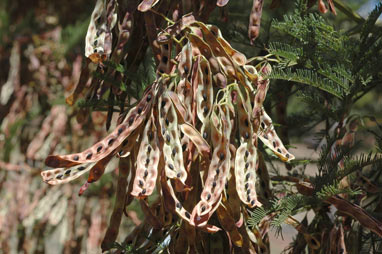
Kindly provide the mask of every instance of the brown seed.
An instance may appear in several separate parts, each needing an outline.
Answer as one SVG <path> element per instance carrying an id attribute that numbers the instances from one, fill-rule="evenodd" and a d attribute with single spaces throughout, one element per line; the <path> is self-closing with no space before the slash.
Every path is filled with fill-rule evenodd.
<path id="1" fill-rule="evenodd" d="M 168 57 L 166 56 L 162 56 L 162 62 L 166 64 L 167 64 L 168 60 Z"/>

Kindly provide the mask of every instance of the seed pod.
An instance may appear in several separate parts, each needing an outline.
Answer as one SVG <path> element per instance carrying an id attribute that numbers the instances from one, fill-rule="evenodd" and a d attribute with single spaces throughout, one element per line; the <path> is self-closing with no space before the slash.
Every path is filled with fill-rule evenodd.
<path id="1" fill-rule="evenodd" d="M 250 117 L 249 113 L 251 108 L 249 101 L 246 103 L 238 87 L 237 89 L 237 106 L 239 125 L 240 141 L 240 145 L 236 151 L 235 166 L 236 190 L 237 188 L 238 195 L 243 203 L 251 207 L 257 206 L 261 206 L 260 202 L 258 202 L 257 197 L 255 184 L 256 180 L 257 152 L 255 145 L 255 143 L 252 126 L 250 122 Z"/>
<path id="2" fill-rule="evenodd" d="M 229 207 L 227 202 L 222 202 L 225 204 L 218 207 L 217 212 L 218 217 L 219 221 L 223 228 L 229 235 L 232 242 L 238 247 L 242 247 L 243 245 L 243 239 L 240 233 L 239 233 L 234 220 L 228 209 L 228 207 Z"/>
<path id="3" fill-rule="evenodd" d="M 170 73 L 173 63 L 171 62 L 172 56 L 171 58 L 172 44 L 173 43 L 170 36 L 167 32 L 163 32 L 158 35 L 157 40 L 160 45 L 160 49 L 161 59 L 158 65 L 157 69 L 157 73 L 160 74 L 166 73 Z M 171 34 L 171 29 L 167 29 Z"/>
<path id="4" fill-rule="evenodd" d="M 237 64 L 240 66 L 244 66 L 246 64 L 247 60 L 244 54 L 243 54 L 236 50 L 232 48 L 230 44 L 224 39 L 220 30 L 217 26 L 213 25 L 207 25 L 207 26 L 211 32 L 212 33 L 213 33 L 224 49 L 225 51 L 235 62 Z"/>
<path id="5" fill-rule="evenodd" d="M 106 1 L 101 0 L 97 0 L 95 8 L 92 14 L 86 37 L 85 44 L 85 56 L 90 58 L 93 62 L 97 63 L 101 62 L 105 60 L 109 57 L 111 52 L 112 34 L 112 29 L 115 25 L 117 20 L 116 7 L 116 1 L 112 0 L 108 1 L 106 6 Z"/>
<path id="6" fill-rule="evenodd" d="M 97 163 L 95 162 L 91 163 L 89 163 L 82 165 L 74 166 L 66 168 L 58 168 L 41 172 L 41 175 L 43 179 L 43 181 L 47 183 L 52 185 L 56 185 L 66 183 L 76 179 L 85 173 L 86 173 Z"/>
<path id="7" fill-rule="evenodd" d="M 138 10 L 142 12 L 145 12 L 149 10 L 156 4 L 160 1 L 158 0 L 143 0 L 138 6 Z"/>
<path id="8" fill-rule="evenodd" d="M 322 1 L 324 0 L 318 0 L 318 8 L 321 13 L 325 14 L 327 11 L 327 9 L 324 2 Z"/>
<path id="9" fill-rule="evenodd" d="M 263 143 L 275 153 L 281 160 L 286 162 L 294 159 L 295 157 L 290 153 L 287 150 L 284 146 L 282 142 L 275 131 L 271 119 L 264 110 L 265 109 L 262 109 L 262 113 L 260 121 L 261 121 L 261 125 L 259 131 L 259 137 Z"/>
<path id="10" fill-rule="evenodd" d="M 213 56 L 212 53 L 210 46 L 203 40 L 202 35 L 199 36 L 195 30 L 196 29 L 192 29 L 193 33 L 189 33 L 187 36 L 188 39 L 191 44 L 192 48 L 192 55 L 194 56 L 203 55 L 206 59 L 210 59 Z"/>
<path id="11" fill-rule="evenodd" d="M 115 154 L 115 152 L 113 152 L 106 157 L 96 163 L 91 169 L 89 173 L 88 179 L 87 181 L 88 183 L 92 183 L 98 181 L 101 177 L 105 171 L 105 169 L 108 164 Z"/>
<path id="12" fill-rule="evenodd" d="M 124 158 L 128 157 L 131 153 L 131 152 L 136 145 L 142 133 L 138 130 L 136 130 L 127 138 L 122 142 L 121 147 L 117 154 L 118 157 Z"/>
<path id="13" fill-rule="evenodd" d="M 159 99 L 158 103 L 158 107 L 160 128 L 160 132 L 163 139 L 164 139 L 162 152 L 164 157 L 165 165 L 166 176 L 170 178 L 177 178 L 184 184 L 187 177 L 187 173 L 184 167 L 182 148 L 180 141 L 180 137 L 177 114 L 174 106 L 170 98 L 167 94 L 163 94 Z"/>
<path id="14" fill-rule="evenodd" d="M 251 83 L 246 85 L 250 87 L 250 92 L 254 91 L 255 88 L 252 85 L 252 84 L 257 83 L 259 76 L 255 67 L 251 65 L 244 65 L 243 68 L 245 74 L 248 78 L 250 82 L 248 83 Z"/>
<path id="15" fill-rule="evenodd" d="M 212 80 L 210 67 L 205 57 L 199 56 L 196 62 L 197 66 L 198 66 L 196 75 L 194 75 L 192 84 L 196 92 L 195 99 L 196 97 L 197 115 L 204 126 L 204 123 L 208 117 L 212 109 L 213 97 Z M 203 133 L 203 126 L 201 130 Z"/>
<path id="16" fill-rule="evenodd" d="M 138 105 L 132 109 L 130 111 L 127 117 L 123 123 L 117 126 L 115 130 L 105 138 L 88 149 L 81 153 L 59 156 L 61 155 L 51 155 L 46 158 L 45 163 L 48 166 L 56 168 L 63 167 L 71 167 L 75 165 L 97 161 L 103 159 L 111 153 L 124 142 L 129 135 L 142 123 L 150 109 L 151 109 L 152 101 L 147 102 L 148 96 L 152 96 L 151 92 L 148 92 L 142 99 Z"/>
<path id="17" fill-rule="evenodd" d="M 340 224 L 337 233 L 337 240 L 338 238 L 337 245 L 337 249 L 338 253 L 342 253 L 345 254 L 347 253 L 345 241 L 344 236 L 344 230 L 342 224 Z"/>
<path id="18" fill-rule="evenodd" d="M 259 77 L 258 81 L 257 82 L 257 89 L 256 94 L 254 100 L 254 106 L 252 114 L 252 117 L 257 120 L 259 120 L 262 106 L 269 88 L 269 80 L 262 77 Z M 271 72 L 271 68 L 269 64 L 268 64 L 263 67 L 261 72 L 265 74 L 269 74 Z M 255 121 L 256 125 L 254 127 L 255 133 L 259 128 L 258 124 L 261 122 Z"/>
<path id="19" fill-rule="evenodd" d="M 179 55 L 179 59 L 178 70 L 180 74 L 181 77 L 186 78 L 190 75 L 192 66 L 192 48 L 190 42 L 187 42 L 185 46 L 184 45 L 181 52 Z"/>
<path id="20" fill-rule="evenodd" d="M 181 132 L 182 131 L 196 147 L 200 155 L 201 154 L 209 154 L 210 152 L 210 147 L 203 137 L 202 136 L 192 125 L 185 123 L 184 123 L 180 125 Z"/>
<path id="21" fill-rule="evenodd" d="M 193 223 L 200 226 L 205 224 L 212 213 L 219 205 L 221 194 L 224 188 L 230 168 L 230 160 L 229 139 L 231 132 L 231 128 L 228 109 L 225 105 L 221 107 L 218 107 L 219 115 L 218 115 L 213 111 L 211 116 L 212 124 L 212 129 L 211 136 L 213 148 L 214 149 L 211 162 L 208 171 L 206 179 L 204 183 L 204 188 L 201 194 L 201 201 L 193 208 L 191 223 Z"/>
<path id="22" fill-rule="evenodd" d="M 194 27 L 198 27 L 202 31 L 204 40 L 209 46 L 217 60 L 221 69 L 223 70 L 225 75 L 229 78 L 235 79 L 240 77 L 236 74 L 236 67 L 231 58 L 226 52 L 223 47 L 214 35 L 208 28 L 205 24 L 196 21 L 191 25 Z M 208 60 L 210 57 L 205 56 Z M 243 81 L 245 80 L 241 80 L 239 81 Z"/>
<path id="23" fill-rule="evenodd" d="M 228 0 L 217 0 L 217 6 L 222 7 L 223 7 L 230 1 Z"/>
<path id="24" fill-rule="evenodd" d="M 166 207 L 171 211 L 175 211 L 175 213 L 179 215 L 182 219 L 190 223 L 191 214 L 186 210 L 177 198 L 176 196 L 170 180 L 165 181 L 167 180 L 164 174 L 164 171 L 162 171 L 161 182 L 162 190 L 164 198 Z M 206 224 L 202 229 L 206 230 L 207 232 L 214 233 L 220 230 L 218 227 Z"/>
<path id="25" fill-rule="evenodd" d="M 152 116 L 147 122 L 146 126 L 143 132 L 137 157 L 136 159 L 137 163 L 136 169 L 136 173 L 131 194 L 136 197 L 143 198 L 151 195 L 155 187 L 158 171 L 158 167 L 160 156 L 159 142 L 157 134 L 157 130 Z"/>
<path id="26" fill-rule="evenodd" d="M 249 21 L 248 34 L 250 41 L 251 45 L 254 43 L 255 39 L 259 36 L 261 19 L 262 13 L 263 4 L 263 0 L 253 0 L 253 3 Z"/>

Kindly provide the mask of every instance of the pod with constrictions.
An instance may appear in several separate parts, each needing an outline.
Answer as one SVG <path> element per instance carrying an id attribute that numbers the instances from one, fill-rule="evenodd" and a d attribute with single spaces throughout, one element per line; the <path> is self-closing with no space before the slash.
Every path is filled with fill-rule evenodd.
<path id="1" fill-rule="evenodd" d="M 283 161 L 287 162 L 294 159 L 296 157 L 290 153 L 288 151 L 284 146 L 282 142 L 275 131 L 273 125 L 272 120 L 262 108 L 260 120 L 261 123 L 260 125 L 259 132 L 258 130 L 260 140 L 269 148 Z"/>
<path id="2" fill-rule="evenodd" d="M 229 108 L 223 105 L 221 106 L 215 106 L 212 112 L 211 119 L 211 137 L 213 149 L 212 157 L 204 183 L 204 187 L 201 194 L 201 199 L 194 208 L 192 214 L 191 223 L 200 226 L 205 225 L 212 214 L 220 204 L 222 193 L 224 189 L 230 169 L 230 162 L 231 156 L 229 146 L 231 132 L 232 128 L 230 118 Z"/>
<path id="3" fill-rule="evenodd" d="M 252 125 L 250 119 L 250 114 L 251 104 L 249 100 L 245 100 L 239 88 L 236 85 L 237 100 L 237 104 L 236 108 L 238 113 L 239 139 L 240 144 L 236 152 L 235 165 L 236 188 L 239 196 L 242 202 L 251 207 L 259 206 L 261 205 L 257 198 L 255 182 L 256 184 L 256 169 L 258 165 L 257 156 L 257 149 L 255 145 L 256 134 L 254 137 Z"/>
<path id="4" fill-rule="evenodd" d="M 178 179 L 184 184 L 187 177 L 187 173 L 184 167 L 182 148 L 180 141 L 180 134 L 178 122 L 178 118 L 177 113 L 175 107 L 170 98 L 165 91 L 159 98 L 158 103 L 158 120 L 160 129 L 160 133 L 163 140 L 163 145 L 162 152 L 164 160 L 165 165 L 164 165 L 167 178 Z"/>
<path id="5" fill-rule="evenodd" d="M 136 107 L 132 108 L 123 123 L 117 126 L 115 130 L 105 138 L 88 149 L 80 153 L 65 155 L 51 155 L 46 158 L 45 163 L 47 166 L 55 168 L 64 168 L 86 163 L 95 162 L 104 158 L 117 149 L 130 135 L 137 127 L 141 125 L 147 114 L 151 111 L 153 94 L 151 90 L 146 93 L 146 94 L 141 100 Z"/>
<path id="6" fill-rule="evenodd" d="M 191 116 L 192 94 L 191 84 L 189 78 L 191 74 L 192 62 L 192 50 L 191 45 L 188 41 L 183 47 L 181 51 L 178 56 L 178 62 L 177 68 L 180 75 L 180 80 L 176 86 L 175 91 L 177 95 L 179 102 L 183 104 L 186 111 L 186 115 L 184 116 L 185 120 L 189 122 L 192 119 L 187 119 Z"/>
<path id="7" fill-rule="evenodd" d="M 90 22 L 86 36 L 85 45 L 85 56 L 89 58 L 94 62 L 97 63 L 101 62 L 105 60 L 110 56 L 112 47 L 112 30 L 115 25 L 117 21 L 117 17 L 116 10 L 117 2 L 114 0 L 107 1 L 101 0 L 97 0 L 95 8 L 91 16 Z"/>
<path id="8" fill-rule="evenodd" d="M 227 53 L 223 47 L 214 34 L 210 31 L 206 25 L 200 22 L 192 22 L 191 27 L 195 32 L 195 28 L 201 31 L 202 35 L 203 35 L 203 39 L 209 47 L 220 68 L 228 79 L 232 78 L 233 79 L 238 79 L 243 82 L 243 76 L 238 73 L 238 67 Z"/>
<path id="9" fill-rule="evenodd" d="M 208 130 L 207 132 L 209 121 L 209 116 L 211 112 L 212 108 L 213 100 L 213 95 L 212 79 L 211 72 L 209 64 L 207 60 L 204 56 L 198 56 L 195 62 L 197 67 L 196 72 L 193 78 L 193 86 L 195 91 L 196 109 L 197 114 L 198 118 L 202 124 L 200 131 L 202 134 L 204 139 L 208 139 Z"/>
<path id="10" fill-rule="evenodd" d="M 217 26 L 211 25 L 207 25 L 208 28 L 211 32 L 217 39 L 218 43 L 219 41 L 220 43 L 226 52 L 235 62 L 237 64 L 240 66 L 244 66 L 246 64 L 247 60 L 245 56 L 245 55 L 234 49 L 232 47 L 228 42 L 224 39 L 220 30 Z"/>
<path id="11" fill-rule="evenodd" d="M 165 201 L 165 204 L 168 210 L 173 211 L 178 215 L 185 221 L 191 224 L 191 213 L 186 210 L 183 206 L 182 204 L 176 196 L 170 179 L 166 180 L 165 171 L 162 171 L 161 180 L 161 184 L 163 197 Z M 214 233 L 220 230 L 218 227 L 206 224 L 202 229 L 204 229 L 208 232 Z"/>
<path id="12" fill-rule="evenodd" d="M 158 166 L 160 158 L 159 139 L 158 141 L 157 129 L 155 124 L 155 120 L 154 116 L 151 116 L 146 125 L 143 131 L 139 149 L 138 154 L 136 160 L 136 174 L 134 179 L 133 188 L 131 195 L 136 197 L 143 198 L 151 195 L 155 187 L 158 173 Z"/>
<path id="13" fill-rule="evenodd" d="M 264 101 L 269 87 L 269 79 L 265 79 L 263 76 L 259 76 L 256 83 L 257 87 L 256 88 L 256 92 L 254 98 L 254 105 L 252 113 L 252 117 L 254 126 L 254 130 L 256 134 L 257 133 L 260 127 L 261 115 L 263 104 Z M 261 68 L 261 72 L 259 72 L 263 75 L 267 75 L 271 72 L 271 68 L 269 64 L 267 64 Z"/>
<path id="14" fill-rule="evenodd" d="M 264 0 L 253 0 L 252 10 L 251 10 L 249 22 L 248 32 L 248 36 L 250 40 L 250 43 L 253 44 L 255 40 L 259 35 L 260 29 L 260 25 L 262 13 L 263 4 Z"/>
<path id="15" fill-rule="evenodd" d="M 90 171 L 87 183 L 80 189 L 80 195 L 87 188 L 88 183 L 96 181 L 101 177 L 104 172 L 105 168 L 116 152 L 123 149 L 125 141 L 129 139 L 130 134 L 141 124 L 146 114 L 151 108 L 152 92 L 148 91 L 139 104 L 135 108 L 131 109 L 125 121 L 117 127 L 114 131 L 105 138 L 88 149 L 81 153 L 59 156 L 61 155 L 52 155 L 48 156 L 45 162 L 46 165 L 55 169 L 44 171 L 40 173 L 44 181 L 51 185 L 55 185 L 69 182 Z M 130 140 L 131 142 L 135 142 L 135 140 Z"/>

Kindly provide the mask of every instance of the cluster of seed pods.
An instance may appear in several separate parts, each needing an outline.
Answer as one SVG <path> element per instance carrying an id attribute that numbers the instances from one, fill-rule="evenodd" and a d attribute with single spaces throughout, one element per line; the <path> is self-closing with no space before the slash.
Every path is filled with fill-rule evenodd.
<path id="1" fill-rule="evenodd" d="M 265 63 L 256 68 L 247 64 L 246 57 L 231 47 L 217 27 L 196 21 L 190 16 L 185 16 L 178 22 L 173 24 L 158 35 L 157 42 L 161 51 L 161 60 L 157 68 L 157 78 L 146 90 L 138 104 L 130 109 L 122 122 L 107 137 L 81 153 L 66 155 L 52 155 L 47 157 L 45 165 L 55 168 L 41 173 L 44 181 L 53 185 L 69 182 L 89 171 L 89 177 L 83 191 L 89 183 L 97 181 L 102 175 L 109 161 L 114 157 L 127 158 L 134 174 L 128 185 L 130 190 L 128 194 L 143 201 L 156 190 L 166 207 L 191 225 L 210 232 L 215 232 L 220 229 L 207 223 L 209 219 L 223 203 L 230 205 L 217 211 L 222 225 L 234 239 L 241 239 L 237 230 L 227 225 L 240 219 L 240 206 L 234 205 L 239 203 L 251 207 L 262 206 L 257 197 L 255 185 L 259 166 L 264 170 L 265 164 L 259 156 L 258 139 L 284 161 L 291 161 L 295 157 L 288 152 L 275 132 L 272 122 L 262 106 L 270 83 L 265 77 L 272 69 Z M 201 190 L 192 192 L 195 177 L 201 184 Z M 191 208 L 188 200 L 196 199 Z M 193 198 L 187 193 L 196 193 Z"/>

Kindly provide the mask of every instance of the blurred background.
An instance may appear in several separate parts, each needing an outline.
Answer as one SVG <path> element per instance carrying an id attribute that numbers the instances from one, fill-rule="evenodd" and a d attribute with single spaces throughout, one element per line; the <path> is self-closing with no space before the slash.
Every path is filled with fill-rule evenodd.
<path id="1" fill-rule="evenodd" d="M 106 135 L 105 124 L 107 116 L 105 111 L 89 110 L 84 111 L 80 104 L 70 106 L 66 104 L 65 100 L 78 82 L 85 62 L 84 51 L 84 40 L 95 1 L 87 0 L 55 1 L 41 0 L 0 0 L 0 253 L 100 253 L 100 245 L 106 230 L 115 195 L 116 179 L 115 165 L 111 167 L 111 172 L 103 176 L 101 180 L 91 186 L 83 196 L 78 197 L 78 191 L 85 179 L 61 186 L 49 186 L 42 181 L 39 173 L 45 169 L 44 160 L 48 154 L 64 154 L 83 150 Z M 291 1 L 284 1 L 279 9 L 273 10 L 269 8 L 270 1 L 265 1 L 260 37 L 254 46 L 250 46 L 248 40 L 243 40 L 237 33 L 246 34 L 251 1 L 231 1 L 226 8 L 215 11 L 210 21 L 222 28 L 224 35 L 234 46 L 249 57 L 264 53 L 262 45 L 272 34 L 265 31 L 273 18 L 281 19 L 283 15 L 294 10 Z M 294 147 L 291 151 L 299 159 L 317 157 L 317 152 L 312 148 L 314 135 L 319 130 L 320 125 L 301 135 L 292 132 L 291 143 Z M 382 94 L 380 89 L 368 95 L 357 103 L 355 111 L 381 114 L 382 102 Z M 133 202 L 127 209 L 128 218 L 124 218 L 119 236 L 121 241 L 135 226 L 140 224 L 143 216 L 137 203 Z M 288 244 L 296 233 L 293 227 L 284 226 L 283 238 L 271 238 L 272 253 L 280 253 Z M 367 16 L 378 1 L 356 0 L 342 1 L 362 16 Z M 337 29 L 348 30 L 355 24 L 342 13 L 338 11 L 337 17 L 330 13 L 324 15 Z M 292 113 L 299 110 L 299 100 L 291 96 L 288 110 Z M 305 173 L 314 175 L 316 173 L 308 165 Z M 366 145 L 372 146 L 373 140 L 368 141 L 365 135 Z M 281 170 L 285 170 L 284 166 L 275 164 Z M 117 114 L 111 122 L 115 125 Z M 278 89 L 277 84 L 271 89 Z"/>

